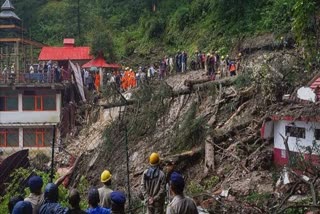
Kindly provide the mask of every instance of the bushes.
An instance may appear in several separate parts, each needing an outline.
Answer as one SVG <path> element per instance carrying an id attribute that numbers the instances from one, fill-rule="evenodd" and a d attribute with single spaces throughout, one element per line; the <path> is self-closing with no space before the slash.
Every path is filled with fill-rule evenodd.
<path id="1" fill-rule="evenodd" d="M 7 188 L 7 192 L 4 196 L 0 196 L 0 213 L 8 213 L 8 210 L 7 205 L 10 199 L 10 198 L 15 196 L 20 195 L 24 197 L 28 196 L 30 193 L 29 189 L 26 186 L 26 181 L 28 180 L 29 176 L 33 174 L 33 173 L 38 175 L 42 177 L 44 185 L 43 188 L 44 189 L 46 184 L 48 184 L 50 180 L 49 175 L 50 174 L 40 171 L 36 171 L 32 172 L 28 169 L 19 168 L 11 176 L 11 180 L 10 184 L 8 184 Z M 59 201 L 63 206 L 67 207 L 68 205 L 67 197 L 68 193 L 68 190 L 62 186 L 59 186 Z M 79 184 L 78 185 L 78 190 L 82 196 L 85 194 L 89 187 L 89 185 L 87 181 L 84 177 L 82 177 Z M 88 205 L 85 197 L 82 197 L 82 200 L 80 204 L 83 209 L 88 207 Z"/>

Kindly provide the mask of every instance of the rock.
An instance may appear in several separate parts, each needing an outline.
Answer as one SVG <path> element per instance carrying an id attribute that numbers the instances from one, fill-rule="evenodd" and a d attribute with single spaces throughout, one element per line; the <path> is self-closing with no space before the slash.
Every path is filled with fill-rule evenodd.
<path id="1" fill-rule="evenodd" d="M 212 198 L 210 199 L 208 199 L 201 202 L 201 207 L 205 209 L 210 209 L 213 205 L 214 207 L 215 202 L 216 203 L 214 199 Z"/>

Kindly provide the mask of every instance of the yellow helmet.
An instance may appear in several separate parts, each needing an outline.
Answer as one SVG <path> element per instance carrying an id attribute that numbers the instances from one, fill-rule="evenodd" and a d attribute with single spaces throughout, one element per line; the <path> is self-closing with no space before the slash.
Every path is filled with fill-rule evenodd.
<path id="1" fill-rule="evenodd" d="M 110 180 L 112 176 L 110 172 L 111 171 L 105 170 L 104 170 L 101 175 L 101 182 L 104 183 Z"/>
<path id="2" fill-rule="evenodd" d="M 149 158 L 149 163 L 151 166 L 158 165 L 160 161 L 160 157 L 158 153 L 152 153 Z"/>

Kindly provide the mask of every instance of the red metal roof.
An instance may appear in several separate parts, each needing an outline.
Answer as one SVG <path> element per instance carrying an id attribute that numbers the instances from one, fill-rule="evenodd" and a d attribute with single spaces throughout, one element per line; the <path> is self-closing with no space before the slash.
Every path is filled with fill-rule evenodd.
<path id="1" fill-rule="evenodd" d="M 100 56 L 98 57 L 94 59 L 93 59 L 87 63 L 82 66 L 84 68 L 96 67 L 107 68 L 121 68 L 121 65 L 115 64 L 108 64 L 102 56 Z"/>
<path id="2" fill-rule="evenodd" d="M 45 61 L 52 60 L 56 61 L 71 60 L 90 60 L 93 58 L 90 54 L 90 47 L 43 47 L 41 51 L 38 59 L 41 61 Z"/>

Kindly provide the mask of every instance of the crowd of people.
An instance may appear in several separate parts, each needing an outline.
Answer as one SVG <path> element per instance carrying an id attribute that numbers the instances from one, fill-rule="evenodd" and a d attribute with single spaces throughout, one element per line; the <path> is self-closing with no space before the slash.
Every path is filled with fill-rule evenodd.
<path id="1" fill-rule="evenodd" d="M 8 205 L 9 214 L 99 214 L 125 214 L 126 195 L 123 191 L 112 191 L 112 176 L 109 170 L 104 170 L 99 178 L 103 186 L 99 188 L 94 187 L 90 188 L 88 192 L 87 201 L 89 206 L 85 211 L 80 208 L 81 197 L 79 192 L 75 189 L 69 190 L 68 199 L 69 207 L 64 207 L 59 202 L 59 192 L 58 187 L 63 181 L 68 176 L 74 171 L 72 167 L 68 173 L 60 178 L 54 183 L 49 183 L 45 186 L 44 193 L 42 190 L 44 184 L 42 178 L 36 174 L 28 179 L 28 187 L 30 190 L 30 195 L 25 198 L 17 196 L 11 198 Z M 160 168 L 160 157 L 158 153 L 152 153 L 149 158 L 149 167 L 144 172 L 141 179 L 141 199 L 147 209 L 147 214 L 197 214 L 198 212 L 195 202 L 184 194 L 185 181 L 182 175 L 176 170 L 172 161 L 168 163 L 166 173 Z"/>
<path id="2" fill-rule="evenodd" d="M 211 80 L 215 80 L 226 77 L 231 76 L 235 76 L 241 72 L 241 65 L 242 55 L 240 52 L 235 59 L 231 59 L 228 55 L 224 56 L 220 56 L 219 52 L 215 51 L 208 53 L 197 51 L 192 55 L 190 61 L 188 54 L 184 51 L 180 51 L 174 56 L 166 56 L 157 63 L 152 64 L 148 66 L 140 66 L 135 72 L 132 68 L 126 67 L 125 69 L 111 73 L 108 79 L 111 82 L 116 82 L 118 88 L 125 91 L 131 88 L 137 87 L 144 82 L 152 79 L 156 79 L 163 80 L 167 76 L 174 74 L 185 73 L 191 70 L 205 70 L 206 74 Z"/>

